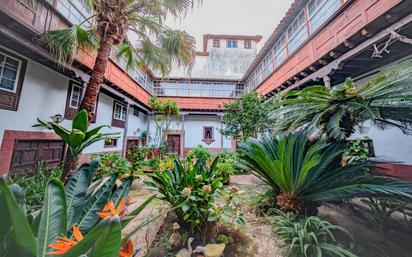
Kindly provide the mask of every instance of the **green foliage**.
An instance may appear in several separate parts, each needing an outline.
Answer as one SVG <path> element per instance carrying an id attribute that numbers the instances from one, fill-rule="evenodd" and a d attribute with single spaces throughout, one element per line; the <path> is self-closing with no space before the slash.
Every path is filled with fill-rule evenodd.
<path id="1" fill-rule="evenodd" d="M 207 221 L 216 221 L 222 224 L 228 224 L 232 225 L 235 223 L 242 225 L 246 224 L 245 223 L 245 219 L 244 214 L 241 209 L 241 206 L 238 192 L 238 188 L 236 186 L 232 186 L 227 190 L 219 190 L 219 196 L 213 207 L 209 209 L 210 213 Z"/>
<path id="2" fill-rule="evenodd" d="M 404 224 L 408 229 L 411 226 L 410 221 L 412 217 L 412 207 L 409 206 L 408 203 L 400 200 L 381 197 L 382 198 L 369 198 L 361 199 L 362 202 L 368 206 L 372 214 L 373 221 L 381 224 L 384 228 L 391 223 L 395 213 L 398 213 L 403 216 L 404 220 Z"/>
<path id="3" fill-rule="evenodd" d="M 223 186 L 219 178 L 215 177 L 216 165 L 218 160 L 216 159 L 208 169 L 204 159 L 199 159 L 194 165 L 190 163 L 186 168 L 179 160 L 175 160 L 174 168 L 148 175 L 154 182 L 145 182 L 149 187 L 158 188 L 159 192 L 164 196 L 164 200 L 168 202 L 172 207 L 177 208 L 175 211 L 181 223 L 187 226 L 193 234 L 195 229 L 202 229 L 208 221 L 208 218 L 211 211 L 209 209 L 214 207 L 215 201 L 213 196 L 219 188 Z"/>
<path id="4" fill-rule="evenodd" d="M 401 197 L 411 199 L 412 195 L 412 184 L 390 177 L 373 174 L 368 171 L 374 164 L 368 161 L 353 163 L 343 167 L 337 166 L 345 147 L 344 145 L 320 140 L 309 142 L 306 133 L 301 132 L 277 138 L 264 136 L 260 139 L 252 139 L 247 143 L 242 143 L 239 149 L 240 157 L 240 166 L 261 178 L 278 192 L 277 203 L 284 211 L 302 211 L 307 203 L 329 200 L 337 200 L 365 196 Z"/>
<path id="5" fill-rule="evenodd" d="M 16 184 L 22 188 L 23 188 L 24 192 L 23 194 L 25 202 L 25 208 L 27 209 L 27 213 L 31 214 L 31 213 L 35 212 L 40 209 L 43 204 L 44 193 L 46 188 L 47 182 L 51 179 L 56 178 L 60 178 L 62 172 L 61 168 L 57 168 L 49 169 L 43 164 L 45 163 L 41 163 L 37 166 L 37 170 L 33 174 L 19 173 L 11 176 L 7 182 L 9 184 Z"/>
<path id="6" fill-rule="evenodd" d="M 369 141 L 368 141 L 364 139 L 359 139 L 357 140 L 349 140 L 346 147 L 345 151 L 343 152 L 342 159 L 342 164 L 345 165 L 353 163 L 367 160 L 370 155 L 369 146 Z"/>
<path id="7" fill-rule="evenodd" d="M 155 142 L 161 151 L 161 155 L 165 153 L 167 149 L 167 145 L 166 136 L 169 130 L 172 120 L 177 118 L 180 114 L 180 110 L 176 101 L 172 100 L 171 101 L 168 97 L 165 102 L 161 100 L 155 96 L 152 96 L 149 101 L 149 104 L 155 113 L 153 119 L 155 123 L 156 127 Z"/>
<path id="8" fill-rule="evenodd" d="M 278 215 L 273 217 L 273 219 L 276 224 L 275 231 L 284 242 L 284 249 L 286 253 L 286 256 L 294 257 L 298 256 L 307 257 L 330 256 L 345 257 L 356 257 L 356 255 L 346 248 L 343 244 L 339 243 L 335 237 L 336 233 L 346 234 L 346 237 L 351 238 L 350 234 L 343 228 L 332 224 L 315 216 L 311 216 L 299 219 L 297 215 L 293 213 L 286 213 L 278 212 Z"/>
<path id="9" fill-rule="evenodd" d="M 283 95 L 279 95 L 273 105 L 274 110 L 269 114 L 274 121 L 273 133 L 286 132 L 292 132 L 307 127 L 313 134 L 323 134 L 330 138 L 339 141 L 346 139 L 354 132 L 356 127 L 369 119 L 382 126 L 394 126 L 409 134 L 412 121 L 412 61 L 408 60 L 380 73 L 375 77 L 363 85 L 356 85 L 351 79 L 347 79 L 342 85 L 335 86 L 330 89 L 323 86 L 311 86 L 298 90 L 290 91 Z"/>
<path id="10" fill-rule="evenodd" d="M 266 131 L 271 126 L 268 117 L 268 107 L 263 103 L 263 99 L 259 97 L 257 93 L 253 92 L 244 95 L 243 97 L 233 102 L 224 104 L 226 111 L 222 120 L 223 128 L 219 131 L 224 135 L 234 137 L 243 141 L 249 137 L 253 137 L 257 136 L 257 133 Z"/>
<path id="11" fill-rule="evenodd" d="M 134 174 L 134 170 L 131 169 L 131 166 L 127 159 L 123 158 L 119 153 L 115 152 L 113 153 L 106 153 L 94 156 L 93 160 L 94 159 L 100 159 L 100 164 L 96 172 L 95 177 L 96 180 L 108 176 L 115 175 L 120 178 L 126 178 Z"/>
<path id="12" fill-rule="evenodd" d="M 87 147 L 99 141 L 119 137 L 119 133 L 100 133 L 99 131 L 104 128 L 111 128 L 106 125 L 99 126 L 93 129 L 88 130 L 88 115 L 86 110 L 80 110 L 76 115 L 72 123 L 72 129 L 71 131 L 63 127 L 56 123 L 50 122 L 50 123 L 37 119 L 38 123 L 32 127 L 43 127 L 53 131 L 63 140 L 68 147 L 70 151 L 71 156 L 76 157 Z"/>
<path id="13" fill-rule="evenodd" d="M 200 145 L 197 146 L 189 151 L 186 157 L 187 160 L 191 160 L 191 161 L 195 160 L 195 161 L 199 159 L 203 159 L 208 161 L 212 159 L 212 155 L 207 149 Z"/>
<path id="14" fill-rule="evenodd" d="M 43 204 L 40 212 L 34 217 L 25 213 L 24 200 L 21 193 L 22 189 L 17 185 L 7 186 L 4 178 L 0 178 L 0 214 L 1 218 L 0 233 L 0 255 L 7 257 L 21 256 L 30 257 L 42 257 L 47 256 L 54 250 L 49 246 L 56 243 L 58 237 L 69 237 L 73 234 L 72 225 L 78 224 L 84 238 L 78 241 L 76 245 L 62 255 L 66 257 L 71 256 L 75 257 L 86 255 L 91 257 L 104 256 L 108 257 L 119 256 L 120 247 L 122 242 L 128 239 L 135 230 L 131 231 L 127 236 L 121 237 L 121 228 L 127 224 L 127 220 L 121 223 L 118 215 L 100 219 L 96 212 L 102 211 L 103 207 L 111 200 L 116 208 L 121 199 L 125 199 L 128 194 L 132 180 L 125 181 L 117 190 L 114 185 L 116 177 L 112 176 L 104 183 L 96 182 L 97 186 L 89 185 L 99 164 L 97 161 L 82 165 L 76 173 L 70 178 L 65 187 L 58 179 L 54 178 L 48 182 L 45 190 Z M 151 197 L 129 215 L 129 220 L 138 215 L 153 198 Z"/>
<path id="15" fill-rule="evenodd" d="M 149 154 L 150 149 L 146 147 L 142 147 L 135 145 L 133 145 L 127 149 L 127 152 L 126 159 L 131 163 L 132 167 L 132 171 L 138 171 L 142 168 L 143 164 L 143 161 L 147 158 L 148 152 Z"/>
<path id="16" fill-rule="evenodd" d="M 226 245 L 230 243 L 230 239 L 227 235 L 221 234 L 219 234 L 216 239 L 216 243 L 224 244 Z"/>

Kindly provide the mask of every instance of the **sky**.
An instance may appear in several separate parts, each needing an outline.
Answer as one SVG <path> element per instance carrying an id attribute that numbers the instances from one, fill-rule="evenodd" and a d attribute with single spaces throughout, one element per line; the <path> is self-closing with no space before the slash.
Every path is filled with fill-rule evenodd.
<path id="1" fill-rule="evenodd" d="M 294 0 L 204 0 L 200 6 L 196 5 L 183 19 L 168 18 L 166 22 L 168 26 L 185 31 L 196 38 L 198 50 L 202 50 L 202 44 L 203 34 L 225 34 L 248 35 L 260 35 L 264 37 L 258 47 L 262 47 L 267 38 L 271 35 L 276 26 L 283 17 L 291 4 Z"/>

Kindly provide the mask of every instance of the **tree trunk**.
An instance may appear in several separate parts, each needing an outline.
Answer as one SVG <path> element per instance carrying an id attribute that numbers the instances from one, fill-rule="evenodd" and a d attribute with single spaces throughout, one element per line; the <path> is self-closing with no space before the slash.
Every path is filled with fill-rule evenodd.
<path id="1" fill-rule="evenodd" d="M 110 55 L 110 51 L 113 45 L 113 36 L 106 36 L 102 41 L 99 47 L 97 55 L 95 62 L 88 85 L 87 85 L 84 97 L 81 103 L 79 110 L 84 109 L 88 111 L 89 121 L 91 120 L 94 110 L 99 92 L 101 86 L 104 81 L 104 76 L 105 72 L 109 59 Z"/>
<path id="2" fill-rule="evenodd" d="M 79 158 L 78 156 L 74 157 L 72 155 L 70 152 L 71 151 L 67 151 L 64 162 L 62 175 L 61 176 L 62 181 L 65 182 L 67 181 L 72 174 L 74 170 L 76 170 L 77 167 L 79 162 Z"/>

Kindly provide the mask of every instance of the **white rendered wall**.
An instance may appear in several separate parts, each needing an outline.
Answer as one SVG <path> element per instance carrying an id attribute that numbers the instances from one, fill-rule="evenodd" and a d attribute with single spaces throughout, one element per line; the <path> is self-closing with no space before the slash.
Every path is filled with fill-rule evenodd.
<path id="1" fill-rule="evenodd" d="M 184 148 L 193 148 L 201 145 L 206 148 L 231 148 L 231 138 L 223 136 L 223 146 L 222 143 L 222 136 L 218 130 L 221 126 L 220 121 L 220 117 L 215 116 L 197 115 L 186 115 L 184 121 L 174 121 L 171 123 L 170 130 L 184 130 Z M 202 141 L 203 137 L 203 127 L 214 127 L 214 142 L 209 145 Z M 154 136 L 156 130 L 155 123 L 151 120 L 150 127 L 150 135 Z"/>
<path id="2" fill-rule="evenodd" d="M 389 161 L 395 161 L 400 162 L 404 164 L 412 165 L 412 136 L 406 135 L 402 133 L 402 131 L 394 127 L 389 127 L 383 130 L 374 125 L 370 122 L 367 122 L 363 125 L 364 129 L 357 129 L 356 133 L 351 138 L 358 138 L 366 136 L 373 140 L 374 147 L 376 156 L 383 158 Z M 374 75 L 355 81 L 359 85 L 366 83 L 370 79 L 374 77 Z M 390 67 L 392 65 L 389 65 L 384 68 Z"/>
<path id="3" fill-rule="evenodd" d="M 139 116 L 134 115 L 132 110 L 134 109 L 130 108 L 128 120 L 127 136 L 130 137 L 138 137 L 140 136 L 142 132 L 147 130 L 147 115 L 139 111 Z"/>
<path id="4" fill-rule="evenodd" d="M 48 122 L 51 116 L 57 114 L 64 115 L 66 103 L 69 82 L 69 78 L 40 64 L 28 59 L 22 90 L 17 111 L 12 111 L 0 109 L 0 142 L 2 142 L 5 130 L 30 131 L 51 132 L 43 128 L 33 128 L 32 125 L 36 124 L 37 117 Z M 100 125 L 111 125 L 111 120 L 113 108 L 113 99 L 106 95 L 100 93 L 97 114 L 97 118 L 96 123 L 91 125 L 91 129 Z M 121 137 L 116 148 L 104 148 L 104 141 L 99 142 L 85 149 L 84 153 L 92 153 L 106 151 L 121 151 L 123 142 Z M 114 128 L 108 129 L 103 129 L 102 132 L 121 132 L 123 135 L 123 128 Z M 67 128 L 71 127 L 71 120 L 65 120 L 60 124 Z"/>

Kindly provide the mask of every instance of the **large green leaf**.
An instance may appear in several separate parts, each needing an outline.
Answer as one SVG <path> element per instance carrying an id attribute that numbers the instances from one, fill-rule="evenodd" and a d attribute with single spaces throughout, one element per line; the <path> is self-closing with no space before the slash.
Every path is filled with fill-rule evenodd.
<path id="1" fill-rule="evenodd" d="M 88 235 L 69 251 L 60 257 L 77 257 L 81 256 L 94 257 L 118 257 L 121 245 L 121 231 L 120 220 L 117 216 L 113 218 L 107 218 L 101 221 Z"/>
<path id="2" fill-rule="evenodd" d="M 67 183 L 65 187 L 66 196 L 67 204 L 67 218 L 68 216 L 67 228 L 70 229 L 73 223 L 77 221 L 82 211 L 83 204 L 85 203 L 86 197 L 86 193 L 88 189 L 89 183 L 90 164 L 83 164 L 77 171 L 70 179 Z"/>
<path id="3" fill-rule="evenodd" d="M 104 128 L 110 128 L 110 126 L 106 125 L 103 125 L 99 126 L 86 132 L 86 139 L 87 139 L 96 134 L 99 133 L 100 130 Z"/>
<path id="4" fill-rule="evenodd" d="M 52 123 L 51 124 L 52 128 L 55 133 L 66 143 L 69 143 L 70 141 L 70 131 L 69 131 L 63 127 L 59 125 Z"/>
<path id="5" fill-rule="evenodd" d="M 86 135 L 85 134 L 85 133 L 77 129 L 73 129 L 69 137 L 69 146 L 73 148 L 76 148 L 83 143 L 84 140 Z"/>
<path id="6" fill-rule="evenodd" d="M 82 110 L 78 112 L 73 120 L 72 125 L 72 130 L 76 130 L 75 129 L 82 131 L 84 133 L 88 132 L 87 131 L 88 125 L 88 115 L 87 111 L 83 109 L 84 110 Z"/>
<path id="7" fill-rule="evenodd" d="M 36 256 L 36 246 L 34 237 L 25 215 L 19 206 L 10 190 L 7 186 L 4 179 L 0 177 L 0 252 L 0 256 L 7 257 L 18 257 L 16 256 L 32 257 Z"/>
<path id="8" fill-rule="evenodd" d="M 45 257 L 50 250 L 49 245 L 56 242 L 58 237 L 62 235 L 65 235 L 67 226 L 67 220 L 66 199 L 63 184 L 57 179 L 53 179 L 48 182 L 46 189 L 39 227 L 37 241 L 37 257 Z"/>
<path id="9" fill-rule="evenodd" d="M 80 229 L 84 233 L 88 233 L 93 226 L 95 225 L 99 218 L 96 212 L 100 212 L 108 201 L 111 195 L 112 190 L 116 180 L 116 176 L 111 176 L 99 190 L 88 198 L 83 206 L 83 210 L 77 223 Z"/>
<path id="10" fill-rule="evenodd" d="M 115 206 L 117 207 L 121 200 L 127 198 L 129 192 L 133 181 L 133 177 L 131 177 L 126 180 L 122 182 L 121 186 L 114 192 L 111 199 Z"/>

